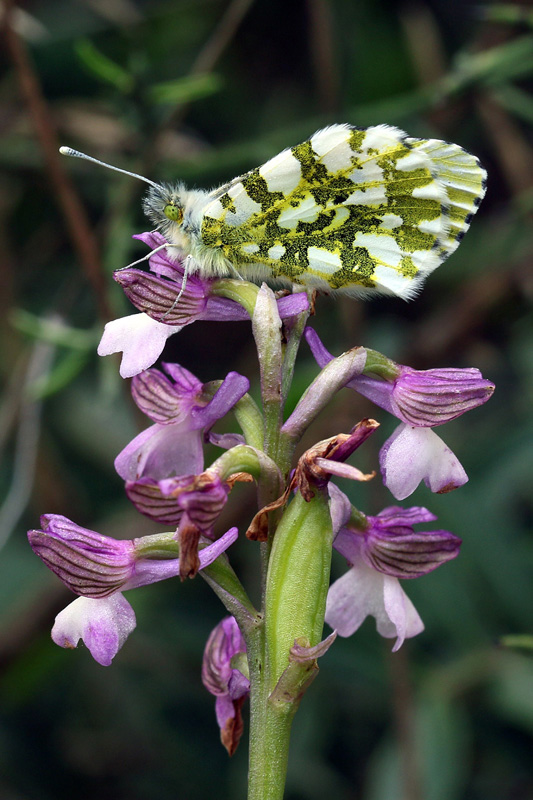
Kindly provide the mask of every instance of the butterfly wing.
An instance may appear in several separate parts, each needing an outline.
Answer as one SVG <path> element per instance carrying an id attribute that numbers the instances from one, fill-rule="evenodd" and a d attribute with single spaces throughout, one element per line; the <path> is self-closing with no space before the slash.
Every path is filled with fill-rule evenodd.
<path id="1" fill-rule="evenodd" d="M 205 246 L 219 248 L 243 276 L 254 275 L 254 266 L 264 265 L 268 275 L 302 284 L 353 293 L 376 292 L 391 293 L 407 298 L 413 295 L 425 277 L 455 250 L 484 194 L 485 174 L 476 158 L 457 146 L 435 140 L 410 139 L 400 130 L 383 124 L 363 130 L 347 125 L 335 125 L 317 132 L 308 141 L 286 150 L 254 170 L 211 193 L 202 214 L 201 239 Z"/>

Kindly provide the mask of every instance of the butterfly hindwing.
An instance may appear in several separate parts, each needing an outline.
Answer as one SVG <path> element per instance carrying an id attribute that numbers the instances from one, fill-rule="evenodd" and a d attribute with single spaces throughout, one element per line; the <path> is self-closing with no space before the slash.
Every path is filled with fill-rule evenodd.
<path id="1" fill-rule="evenodd" d="M 315 133 L 310 139 L 277 155 L 268 162 L 211 193 L 202 213 L 201 238 L 205 246 L 218 248 L 245 278 L 262 268 L 269 276 L 307 285 L 353 292 L 386 292 L 409 298 L 425 276 L 434 269 L 454 250 L 466 229 L 484 191 L 484 172 L 475 158 L 458 146 L 434 140 L 409 139 L 401 130 L 381 124 L 364 130 L 345 125 L 335 125 Z"/>

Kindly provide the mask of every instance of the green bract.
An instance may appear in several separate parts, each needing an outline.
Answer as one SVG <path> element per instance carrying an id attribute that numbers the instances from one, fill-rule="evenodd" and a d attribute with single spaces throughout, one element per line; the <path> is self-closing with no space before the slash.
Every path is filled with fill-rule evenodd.
<path id="1" fill-rule="evenodd" d="M 317 490 L 313 498 L 308 502 L 298 493 L 287 508 L 278 527 L 274 538 L 267 577 L 266 604 L 266 638 L 270 668 L 270 687 L 272 691 L 289 662 L 289 651 L 297 638 L 306 638 L 312 647 L 320 642 L 322 632 L 331 561 L 333 533 L 327 494 Z"/>

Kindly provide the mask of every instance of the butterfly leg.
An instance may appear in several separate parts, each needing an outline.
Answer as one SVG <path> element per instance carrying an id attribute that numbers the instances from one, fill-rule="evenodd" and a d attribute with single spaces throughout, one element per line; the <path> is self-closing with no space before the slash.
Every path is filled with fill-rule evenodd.
<path id="1" fill-rule="evenodd" d="M 183 263 L 184 272 L 183 276 L 180 290 L 171 307 L 162 317 L 162 322 L 173 311 L 179 301 L 185 290 L 187 283 L 188 275 L 194 271 L 195 262 L 192 256 L 188 255 L 185 259 Z"/>
<path id="2" fill-rule="evenodd" d="M 231 273 L 233 277 L 235 277 L 240 280 L 244 280 L 243 276 L 239 273 L 235 267 L 230 263 L 229 267 Z"/>

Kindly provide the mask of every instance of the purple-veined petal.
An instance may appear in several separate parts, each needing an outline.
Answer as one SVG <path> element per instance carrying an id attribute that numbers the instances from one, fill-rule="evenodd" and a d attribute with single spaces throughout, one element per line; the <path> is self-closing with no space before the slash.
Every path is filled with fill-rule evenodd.
<path id="1" fill-rule="evenodd" d="M 394 382 L 392 400 L 395 407 L 395 414 L 405 422 L 413 426 L 433 427 L 451 421 L 464 413 L 485 403 L 494 393 L 494 384 L 483 378 L 479 370 L 474 368 L 441 368 L 426 370 L 415 370 L 402 365 L 400 374 Z"/>
<path id="2" fill-rule="evenodd" d="M 359 513 L 350 523 L 349 519 L 340 529 L 334 541 L 334 548 L 343 555 L 352 564 L 362 560 L 370 567 L 384 574 L 397 578 L 410 579 L 427 574 L 458 555 L 461 544 L 460 538 L 446 530 L 424 531 L 414 532 L 413 525 L 436 520 L 435 516 L 425 508 L 419 507 L 404 509 L 397 507 L 389 507 L 376 516 L 366 516 Z"/>
<path id="3" fill-rule="evenodd" d="M 432 492 L 445 493 L 461 486 L 468 481 L 468 477 L 458 459 L 442 440 L 429 428 L 413 428 L 403 422 L 382 447 L 380 454 L 380 464 L 384 482 L 396 499 L 401 500 L 413 493 L 423 479 Z"/>
<path id="4" fill-rule="evenodd" d="M 183 327 L 201 318 L 206 310 L 208 294 L 213 281 L 207 281 L 196 275 L 190 275 L 184 287 L 181 281 L 170 280 L 136 268 L 132 267 L 116 271 L 113 276 L 116 282 L 120 284 L 129 300 L 137 309 L 156 321 L 169 325 Z"/>
<path id="5" fill-rule="evenodd" d="M 125 585 L 134 569 L 135 558 L 133 541 L 127 540 L 116 540 L 80 526 L 62 515 L 42 515 L 41 520 L 42 530 L 28 530 L 28 539 L 33 550 L 41 559 L 63 582 L 67 587 L 77 594 L 93 598 L 109 596 Z"/>
<path id="6" fill-rule="evenodd" d="M 130 605 L 119 591 L 110 597 L 99 599 L 79 597 L 57 615 L 52 631 L 52 640 L 61 647 L 75 648 L 81 638 L 89 650 L 94 659 L 103 666 L 109 666 L 114 657 L 136 625 L 135 613 Z"/>
<path id="7" fill-rule="evenodd" d="M 250 689 L 250 680 L 232 665 L 232 658 L 238 654 L 246 652 L 246 645 L 234 617 L 226 617 L 214 628 L 209 637 L 204 652 L 202 666 L 202 681 L 206 689 L 216 697 L 215 707 L 217 722 L 221 732 L 221 740 L 230 755 L 234 753 L 238 745 L 242 732 L 241 706 Z"/>
<path id="8" fill-rule="evenodd" d="M 202 532 L 207 534 L 212 528 L 226 503 L 230 489 L 229 484 L 221 480 L 218 474 L 205 472 L 200 476 L 182 476 L 178 478 L 169 478 L 158 482 L 163 497 L 173 497 L 178 506 L 187 514 L 188 521 L 193 524 Z"/>
<path id="9" fill-rule="evenodd" d="M 378 518 L 368 517 L 371 525 L 364 535 L 365 546 L 362 550 L 362 557 L 368 565 L 383 573 L 396 578 L 411 579 L 425 575 L 458 556 L 461 544 L 461 539 L 448 531 L 442 530 L 416 532 L 410 527 L 400 528 L 388 527 L 378 523 Z"/>
<path id="10" fill-rule="evenodd" d="M 234 669 L 231 664 L 232 658 L 238 653 L 246 653 L 246 645 L 234 617 L 226 617 L 213 629 L 207 641 L 204 651 L 202 666 L 202 682 L 211 694 L 218 696 L 226 694 L 231 694 L 231 699 L 237 699 L 249 691 L 249 681 L 239 671 Z M 234 672 L 238 672 L 240 677 L 244 679 L 244 683 L 240 680 L 235 680 L 231 692 L 229 685 Z"/>
<path id="11" fill-rule="evenodd" d="M 243 396 L 248 391 L 250 384 L 247 378 L 235 372 L 230 372 L 226 377 L 217 391 L 209 403 L 203 407 L 199 406 L 195 406 L 191 411 L 191 424 L 198 428 L 209 428 L 226 415 Z"/>
<path id="12" fill-rule="evenodd" d="M 205 472 L 199 475 L 182 475 L 157 481 L 148 476 L 135 481 L 126 481 L 125 488 L 128 497 L 134 504 L 139 512 L 162 524 L 171 524 L 175 526 L 181 523 L 183 514 L 187 514 L 184 522 L 195 527 L 201 532 L 210 536 L 212 528 L 226 503 L 230 487 L 215 473 Z"/>
<path id="13" fill-rule="evenodd" d="M 483 378 L 479 370 L 472 368 L 438 368 L 427 370 L 417 370 L 389 361 L 390 368 L 395 376 L 388 380 L 364 374 L 355 376 L 347 385 L 404 422 L 415 427 L 434 427 L 448 422 L 486 402 L 494 392 L 494 384 Z M 321 368 L 334 359 L 313 329 L 307 329 L 305 335 L 313 355 Z"/>
<path id="14" fill-rule="evenodd" d="M 164 373 L 157 369 L 148 369 L 134 376 L 131 387 L 133 399 L 140 410 L 155 422 L 163 424 L 172 424 L 183 421 L 186 416 L 190 414 L 204 386 L 192 373 L 176 364 L 172 365 L 166 364 L 165 369 L 170 373 L 173 380 L 169 379 Z M 173 379 L 175 374 L 179 379 L 179 383 Z"/>
<path id="15" fill-rule="evenodd" d="M 403 527 L 407 526 L 411 527 L 416 524 L 437 521 L 437 516 L 427 508 L 418 506 L 406 508 L 398 506 L 389 506 L 377 514 L 376 517 L 369 517 L 370 520 L 376 520 L 381 524 L 385 524 L 390 527 L 393 526 Z"/>
<path id="16" fill-rule="evenodd" d="M 133 503 L 138 511 L 159 524 L 171 526 L 175 528 L 179 525 L 183 515 L 183 510 L 172 496 L 166 496 L 161 492 L 160 483 L 149 477 L 144 477 L 137 480 L 125 482 L 125 490 L 129 500 Z"/>

